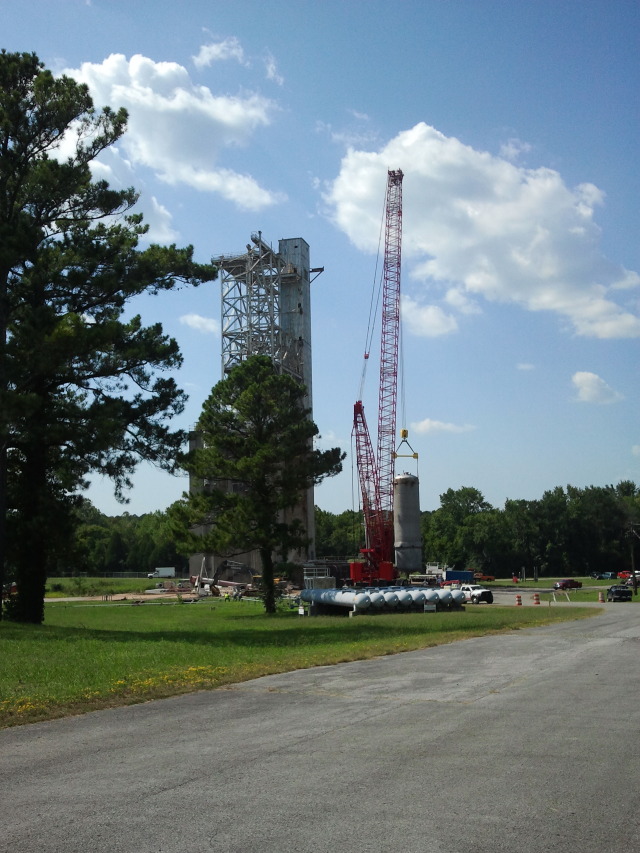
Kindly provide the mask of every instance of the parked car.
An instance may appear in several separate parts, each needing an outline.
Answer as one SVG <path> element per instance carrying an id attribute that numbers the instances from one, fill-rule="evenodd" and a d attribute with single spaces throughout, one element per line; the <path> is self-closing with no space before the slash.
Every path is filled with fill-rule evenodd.
<path id="1" fill-rule="evenodd" d="M 2 586 L 0 593 L 1 593 L 0 598 L 2 600 L 8 599 L 12 596 L 17 595 L 17 584 L 14 582 L 9 582 Z"/>
<path id="2" fill-rule="evenodd" d="M 590 575 L 591 578 L 600 580 L 601 579 L 609 579 L 611 574 L 612 573 L 598 572 L 591 572 Z"/>
<path id="3" fill-rule="evenodd" d="M 631 572 L 626 570 L 617 573 L 617 578 L 623 580 L 625 580 L 631 577 Z"/>
<path id="4" fill-rule="evenodd" d="M 619 575 L 615 572 L 603 572 L 602 575 L 602 579 L 605 579 L 616 580 L 618 576 Z"/>
<path id="5" fill-rule="evenodd" d="M 623 585 L 614 585 L 607 589 L 607 602 L 622 601 L 628 601 L 632 600 L 632 590 L 630 587 Z"/>
<path id="6" fill-rule="evenodd" d="M 554 585 L 554 589 L 558 590 L 577 589 L 582 588 L 582 583 L 573 579 L 564 579 L 557 581 Z"/>
<path id="7" fill-rule="evenodd" d="M 480 582 L 480 583 L 485 582 L 491 582 L 495 581 L 495 576 L 487 574 L 480 572 L 475 572 L 473 576 L 474 580 Z"/>

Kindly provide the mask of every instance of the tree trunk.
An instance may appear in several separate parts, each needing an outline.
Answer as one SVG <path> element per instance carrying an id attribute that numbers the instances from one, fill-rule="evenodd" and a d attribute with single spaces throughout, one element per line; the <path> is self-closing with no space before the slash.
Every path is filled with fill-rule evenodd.
<path id="1" fill-rule="evenodd" d="M 7 502 L 7 461 L 8 425 L 3 419 L 3 412 L 0 410 L 0 621 L 3 617 L 2 592 L 5 583 L 6 551 L 6 524 Z M 7 379 L 6 358 L 7 332 L 7 272 L 3 269 L 0 275 L 0 403 L 4 409 L 6 405 L 8 383 Z"/>
<path id="2" fill-rule="evenodd" d="M 14 621 L 36 624 L 44 622 L 44 601 L 47 577 L 47 558 L 49 546 L 51 509 L 48 498 L 47 469 L 47 450 L 37 431 L 25 452 L 25 461 L 19 493 L 18 526 L 15 544 L 16 580 L 18 591 L 10 610 L 10 618 Z"/>
<path id="3" fill-rule="evenodd" d="M 276 612 L 276 602 L 274 582 L 274 571 L 272 553 L 270 549 L 260 549 L 262 568 L 262 579 L 264 591 L 264 606 L 267 613 L 272 614 Z"/>
<path id="4" fill-rule="evenodd" d="M 7 485 L 6 466 L 7 460 L 6 443 L 2 436 L 2 428 L 0 425 L 0 621 L 3 617 L 2 591 L 4 586 L 5 580 L 6 550 L 6 516 L 7 506 L 6 491 Z"/>

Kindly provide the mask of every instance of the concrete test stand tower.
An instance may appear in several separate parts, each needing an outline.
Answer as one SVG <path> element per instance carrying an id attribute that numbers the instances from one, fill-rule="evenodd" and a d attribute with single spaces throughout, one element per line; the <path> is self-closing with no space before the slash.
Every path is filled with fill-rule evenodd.
<path id="1" fill-rule="evenodd" d="M 325 268 L 310 268 L 309 246 L 303 238 L 280 239 L 277 252 L 262 240 L 262 232 L 254 232 L 243 254 L 221 256 L 213 260 L 218 266 L 221 284 L 222 376 L 226 375 L 237 364 L 253 355 L 268 355 L 281 371 L 287 372 L 306 386 L 305 408 L 312 409 L 312 365 L 310 284 Z M 312 486 L 301 498 L 301 502 L 295 513 L 304 523 L 311 543 L 308 554 L 291 555 L 297 560 L 313 559 L 314 555 L 314 490 Z M 208 575 L 212 576 L 222 559 L 215 555 L 196 554 L 190 560 L 190 571 L 200 571 L 205 559 Z M 259 569 L 259 555 L 252 553 L 235 557 L 255 570 Z M 196 446 L 198 439 L 197 433 L 191 433 L 190 446 Z M 202 484 L 190 483 L 190 489 L 202 488 Z"/>

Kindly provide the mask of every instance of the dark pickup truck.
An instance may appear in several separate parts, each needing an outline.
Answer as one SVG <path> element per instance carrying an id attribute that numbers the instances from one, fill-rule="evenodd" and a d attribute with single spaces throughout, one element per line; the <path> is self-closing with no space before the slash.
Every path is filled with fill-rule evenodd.
<path id="1" fill-rule="evenodd" d="M 624 585 L 614 585 L 607 589 L 607 595 L 606 597 L 608 602 L 623 601 L 632 601 L 632 588 Z"/>

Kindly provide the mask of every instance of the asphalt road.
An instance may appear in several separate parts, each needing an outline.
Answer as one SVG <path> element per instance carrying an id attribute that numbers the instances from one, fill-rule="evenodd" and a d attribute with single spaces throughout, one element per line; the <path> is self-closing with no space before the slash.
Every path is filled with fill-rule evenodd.
<path id="1" fill-rule="evenodd" d="M 638 685 L 640 642 L 640 610 L 635 605 L 612 604 L 585 620 L 456 643 L 430 650 L 267 677 L 233 687 L 0 732 L 0 850 L 15 853 L 253 853 L 335 853 L 338 849 L 355 853 L 513 853 L 624 853 L 637 849 L 639 825 L 637 795 L 640 786 Z"/>

